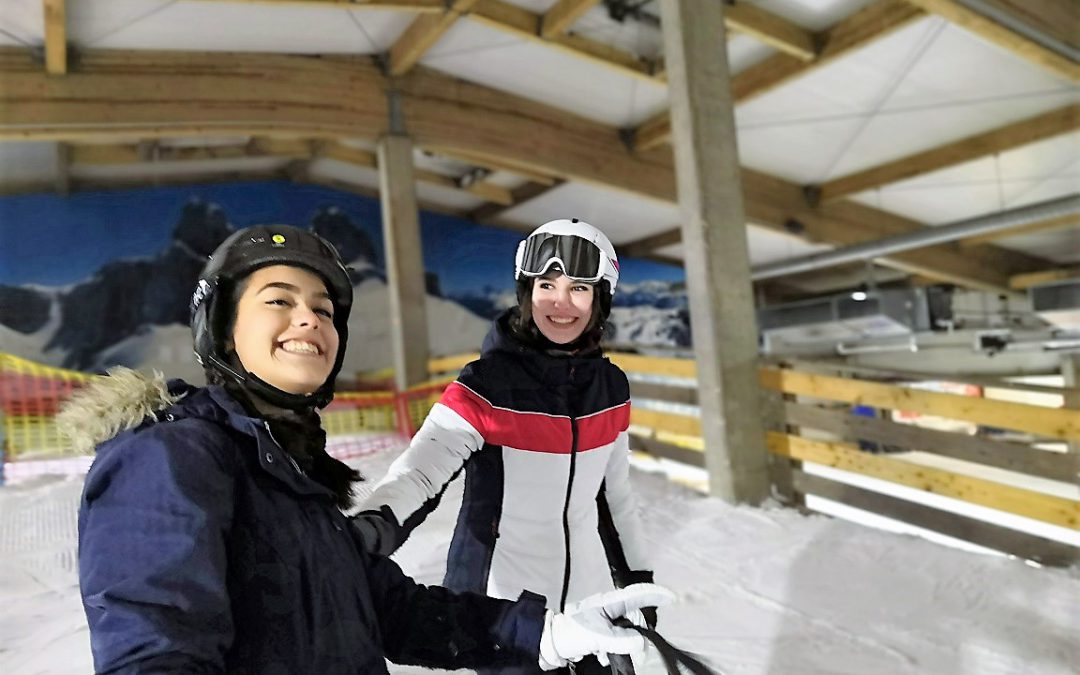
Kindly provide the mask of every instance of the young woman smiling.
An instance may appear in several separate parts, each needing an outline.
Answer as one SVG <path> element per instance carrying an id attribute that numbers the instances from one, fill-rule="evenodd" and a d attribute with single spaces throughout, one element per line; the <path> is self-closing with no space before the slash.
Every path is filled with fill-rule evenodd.
<path id="1" fill-rule="evenodd" d="M 466 366 L 435 405 L 406 452 L 397 459 L 353 522 L 371 550 L 385 555 L 397 549 L 415 527 L 435 508 L 450 481 L 465 470 L 464 497 L 450 549 L 444 584 L 450 588 L 513 599 L 525 588 L 544 595 L 548 608 L 557 612 L 585 596 L 653 578 L 637 528 L 637 518 L 629 483 L 629 385 L 623 372 L 604 357 L 599 345 L 619 275 L 618 261 L 608 238 L 595 227 L 575 219 L 550 221 L 530 234 L 518 247 L 515 264 L 518 305 L 499 316 L 484 343 L 480 359 Z M 594 659 L 577 664 L 578 674 L 601 670 L 601 664 Z M 538 668 L 509 667 L 498 672 L 532 672 Z M 632 672 L 624 661 L 617 672 Z"/>
<path id="2" fill-rule="evenodd" d="M 369 554 L 341 510 L 352 503 L 352 484 L 360 475 L 327 454 L 317 411 L 330 403 L 346 346 L 353 289 L 347 271 L 331 245 L 311 232 L 282 225 L 237 231 L 216 250 L 198 282 L 190 310 L 195 351 L 211 385 L 203 388 L 120 369 L 83 390 L 65 409 L 61 423 L 78 448 L 98 451 L 86 480 L 79 515 L 79 574 L 96 671 L 112 673 L 387 673 L 385 660 L 446 669 L 517 663 L 550 670 L 594 652 L 628 652 L 645 646 L 639 633 L 612 625 L 613 619 L 670 599 L 668 592 L 646 584 L 598 597 L 560 613 L 548 612 L 541 598 L 525 591 L 506 601 L 416 585 L 391 560 Z"/>

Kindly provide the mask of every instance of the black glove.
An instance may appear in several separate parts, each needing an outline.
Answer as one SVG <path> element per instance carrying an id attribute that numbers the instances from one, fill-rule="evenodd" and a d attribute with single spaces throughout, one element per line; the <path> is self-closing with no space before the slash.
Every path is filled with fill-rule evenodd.
<path id="1" fill-rule="evenodd" d="M 398 536 L 401 528 L 393 514 L 388 507 L 384 506 L 379 510 L 364 511 L 350 518 L 351 522 L 365 549 L 370 553 L 387 556 L 394 552 L 399 546 Z"/>

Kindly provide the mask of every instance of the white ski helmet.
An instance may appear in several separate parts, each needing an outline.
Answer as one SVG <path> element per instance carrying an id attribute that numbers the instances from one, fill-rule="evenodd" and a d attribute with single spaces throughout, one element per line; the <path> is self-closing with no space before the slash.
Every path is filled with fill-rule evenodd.
<path id="1" fill-rule="evenodd" d="M 614 249 L 608 238 L 598 228 L 575 218 L 553 220 L 537 228 L 526 239 L 519 243 L 515 258 L 515 281 L 525 277 L 539 277 L 546 273 L 552 266 L 557 265 L 564 275 L 572 280 L 591 283 L 607 281 L 609 293 L 613 295 L 619 279 L 619 263 Z"/>

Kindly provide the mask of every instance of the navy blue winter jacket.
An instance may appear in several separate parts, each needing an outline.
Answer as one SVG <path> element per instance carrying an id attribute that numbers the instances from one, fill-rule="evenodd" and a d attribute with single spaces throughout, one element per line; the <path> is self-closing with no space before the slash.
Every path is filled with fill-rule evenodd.
<path id="1" fill-rule="evenodd" d="M 133 426 L 101 444 L 86 480 L 79 516 L 80 580 L 96 670 L 102 673 L 386 673 L 384 657 L 400 663 L 449 668 L 516 662 L 535 663 L 545 608 L 537 596 L 511 602 L 417 585 L 389 559 L 367 554 L 328 490 L 301 473 L 259 418 L 253 418 L 220 387 L 196 388 L 174 380 L 167 391 L 146 381 L 140 396 L 153 391 L 161 400 L 130 401 L 131 393 L 108 377 L 96 386 L 94 400 L 107 419 L 97 427 L 112 437 L 120 427 Z"/>

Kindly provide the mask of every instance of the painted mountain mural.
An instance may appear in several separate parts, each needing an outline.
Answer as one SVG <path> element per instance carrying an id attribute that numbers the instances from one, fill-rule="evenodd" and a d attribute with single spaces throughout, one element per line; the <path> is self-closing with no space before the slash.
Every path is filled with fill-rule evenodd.
<path id="1" fill-rule="evenodd" d="M 282 181 L 221 186 L 165 188 L 70 196 L 0 197 L 0 308 L 0 351 L 52 365 L 99 373 L 118 364 L 201 381 L 201 373 L 192 356 L 188 318 L 189 294 L 208 256 L 232 231 L 258 223 L 281 222 L 309 228 L 332 242 L 350 266 L 356 296 L 344 373 L 381 369 L 391 364 L 389 314 L 376 200 Z M 521 234 L 481 226 L 444 215 L 422 213 L 430 349 L 436 355 L 476 352 L 495 314 L 515 303 L 511 258 Z M 629 347 L 686 347 L 689 343 L 689 324 L 681 273 L 646 261 L 623 261 L 624 276 L 612 310 L 612 343 Z M 55 240 L 94 238 L 80 256 L 52 246 Z M 32 219 L 38 227 L 18 227 Z"/>

